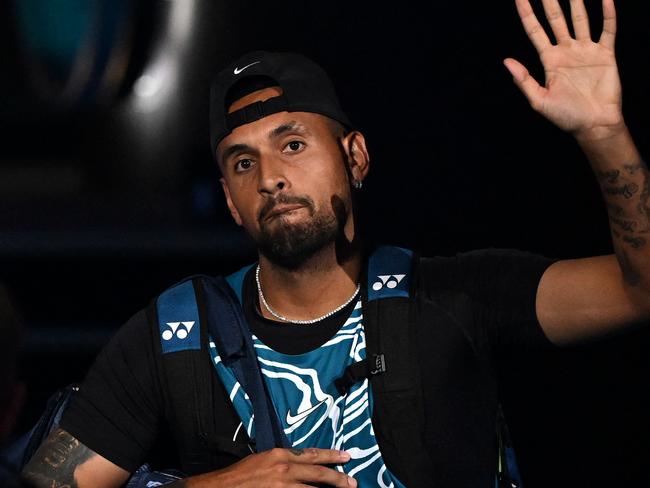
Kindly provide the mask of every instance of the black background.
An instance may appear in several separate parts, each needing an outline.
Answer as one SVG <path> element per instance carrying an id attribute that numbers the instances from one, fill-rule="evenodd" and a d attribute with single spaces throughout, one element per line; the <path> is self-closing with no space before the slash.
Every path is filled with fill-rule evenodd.
<path id="1" fill-rule="evenodd" d="M 53 390 L 82 377 L 97 351 L 115 329 L 156 294 L 183 277 L 198 272 L 214 274 L 232 271 L 254 258 L 254 249 L 226 214 L 208 144 L 207 105 L 210 78 L 219 66 L 252 49 L 298 51 L 316 60 L 331 74 L 349 117 L 367 138 L 372 169 L 363 189 L 363 222 L 370 239 L 416 248 L 431 256 L 487 247 L 517 248 L 565 259 L 612 253 L 606 213 L 591 169 L 574 140 L 531 110 L 501 62 L 507 56 L 521 60 L 541 82 L 542 67 L 520 24 L 513 1 L 439 3 L 243 2 L 188 1 L 195 9 L 183 59 L 182 82 L 176 87 L 168 110 L 143 119 L 129 119 L 132 82 L 154 58 L 155 45 L 165 42 L 162 26 L 174 2 L 150 0 L 134 3 L 133 16 L 137 19 L 130 70 L 118 93 L 110 99 L 65 105 L 35 97 L 28 84 L 24 59 L 11 27 L 11 6 L 6 3 L 3 56 L 0 168 L 0 278 L 11 291 L 27 329 L 22 368 L 29 396 L 18 430 L 29 427 Z M 646 466 L 650 450 L 648 383 L 650 333 L 642 327 L 618 337 L 562 349 L 548 356 L 522 350 L 503 360 L 505 405 L 526 486 L 647 486 L 650 479 Z M 650 40 L 646 2 L 619 0 L 617 54 L 623 86 L 625 118 L 642 154 L 649 155 L 650 101 L 646 95 Z M 587 1 L 595 38 L 601 31 L 600 1 Z M 541 1 L 534 5 L 541 17 Z"/>

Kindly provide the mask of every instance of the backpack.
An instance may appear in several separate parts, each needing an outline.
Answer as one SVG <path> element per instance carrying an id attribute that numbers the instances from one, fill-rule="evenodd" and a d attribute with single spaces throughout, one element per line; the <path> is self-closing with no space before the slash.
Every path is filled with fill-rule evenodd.
<path id="1" fill-rule="evenodd" d="M 183 436 L 177 440 L 183 471 L 190 475 L 207 471 L 219 465 L 227 465 L 252 453 L 289 445 L 266 390 L 252 345 L 250 330 L 243 315 L 242 292 L 244 277 L 252 266 L 248 266 L 226 277 L 193 276 L 169 288 L 156 299 L 151 318 L 160 329 L 159 351 L 164 373 L 163 383 L 173 426 Z M 335 384 L 342 393 L 359 381 L 369 377 L 374 397 L 373 426 L 383 457 L 393 473 L 407 486 L 429 486 L 431 462 L 420 435 L 425 418 L 419 369 L 408 359 L 414 357 L 416 346 L 412 316 L 411 279 L 413 265 L 418 258 L 410 250 L 384 246 L 375 249 L 361 274 L 368 277 L 367 288 L 362 296 L 366 342 L 366 359 L 349 366 Z M 216 374 L 206 351 L 208 334 L 213 337 L 221 357 L 231 368 L 252 402 L 256 421 L 256 440 L 240 441 L 211 436 L 217 429 L 212 395 L 206 385 L 214 384 Z M 45 412 L 35 427 L 8 450 L 12 465 L 19 471 L 58 422 L 66 405 L 78 386 L 71 385 L 56 393 L 49 401 Z M 517 488 L 522 486 L 506 423 L 499 407 L 496 420 L 496 439 L 498 443 L 498 462 L 495 488 Z M 132 475 L 126 486 L 132 488 L 168 484 L 184 475 L 176 470 L 155 472 L 146 463 Z M 404 324 L 398 328 L 390 326 L 395 323 Z"/>
<path id="2" fill-rule="evenodd" d="M 240 458 L 254 452 L 261 452 L 272 448 L 289 446 L 266 389 L 252 344 L 251 333 L 243 313 L 242 289 L 245 275 L 253 266 L 248 266 L 226 277 L 193 276 L 161 293 L 156 302 L 156 319 L 160 332 L 160 352 L 166 379 L 165 384 L 173 416 L 174 431 L 182 433 L 178 443 L 183 469 L 189 473 L 202 472 L 225 463 L 210 445 Z M 349 366 L 335 383 L 341 394 L 357 382 L 369 377 L 374 396 L 373 426 L 384 460 L 394 474 L 407 486 L 430 486 L 432 464 L 422 438 L 425 416 L 419 368 L 409 359 L 415 357 L 417 344 L 413 316 L 415 312 L 411 292 L 413 264 L 418 260 L 412 251 L 396 247 L 382 246 L 373 251 L 361 274 L 368 277 L 367 287 L 362 296 L 366 342 L 366 359 Z M 210 384 L 214 372 L 204 349 L 209 336 L 213 338 L 220 357 L 231 369 L 251 400 L 255 419 L 256 439 L 236 442 L 210 436 L 216 429 L 212 395 L 202 385 Z M 512 445 L 500 407 L 496 418 L 498 450 L 498 463 L 495 484 L 497 488 L 518 488 L 521 484 Z"/>

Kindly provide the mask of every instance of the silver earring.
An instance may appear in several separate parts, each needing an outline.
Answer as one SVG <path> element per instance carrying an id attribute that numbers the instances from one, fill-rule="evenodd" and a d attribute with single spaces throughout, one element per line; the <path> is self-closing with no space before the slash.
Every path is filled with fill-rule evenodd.
<path id="1" fill-rule="evenodd" d="M 360 180 L 355 180 L 353 185 L 355 189 L 360 190 L 362 187 L 362 181 Z"/>

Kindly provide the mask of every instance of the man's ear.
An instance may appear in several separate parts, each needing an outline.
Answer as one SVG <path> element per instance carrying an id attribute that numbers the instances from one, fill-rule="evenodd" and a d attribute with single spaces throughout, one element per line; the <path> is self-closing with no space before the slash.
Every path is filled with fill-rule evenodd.
<path id="1" fill-rule="evenodd" d="M 370 161 L 366 145 L 365 138 L 361 132 L 355 130 L 346 135 L 342 140 L 342 145 L 347 157 L 348 170 L 354 181 L 363 181 L 368 174 Z"/>
<path id="2" fill-rule="evenodd" d="M 242 226 L 242 220 L 237 210 L 232 201 L 229 189 L 225 180 L 222 176 L 219 180 L 222 186 L 226 200 L 227 205 L 232 216 L 237 225 Z"/>

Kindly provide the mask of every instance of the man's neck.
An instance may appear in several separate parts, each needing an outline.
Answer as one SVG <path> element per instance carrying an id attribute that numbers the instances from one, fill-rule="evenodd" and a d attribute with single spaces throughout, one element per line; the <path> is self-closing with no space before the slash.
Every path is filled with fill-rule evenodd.
<path id="1" fill-rule="evenodd" d="M 288 270 L 278 266 L 260 255 L 260 282 L 266 301 L 275 312 L 289 319 L 300 320 L 308 320 L 320 317 L 337 308 L 352 296 L 359 280 L 362 262 L 362 254 L 360 249 L 354 250 L 343 259 L 336 251 L 335 246 L 331 246 L 314 255 L 297 270 Z M 260 308 L 264 317 L 277 320 L 261 303 Z"/>

